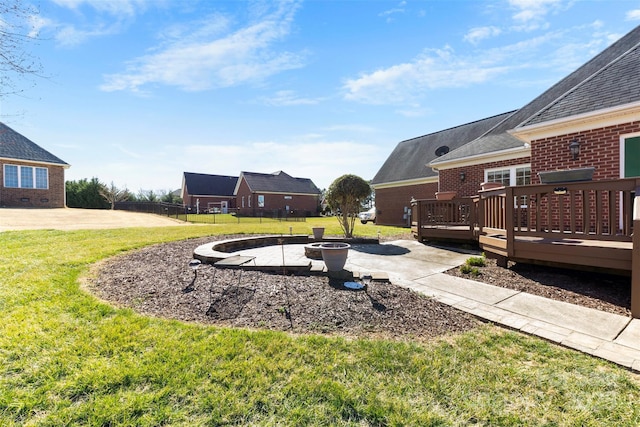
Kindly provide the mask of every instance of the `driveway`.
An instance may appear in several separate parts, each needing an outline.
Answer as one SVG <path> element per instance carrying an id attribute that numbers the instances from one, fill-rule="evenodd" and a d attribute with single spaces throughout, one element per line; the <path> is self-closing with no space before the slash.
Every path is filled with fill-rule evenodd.
<path id="1" fill-rule="evenodd" d="M 186 226 L 191 224 L 173 219 L 152 214 L 113 210 L 63 208 L 53 209 L 30 209 L 0 208 L 0 231 L 17 230 L 49 229 L 64 230 L 121 228 L 128 227 L 139 227 Z"/>

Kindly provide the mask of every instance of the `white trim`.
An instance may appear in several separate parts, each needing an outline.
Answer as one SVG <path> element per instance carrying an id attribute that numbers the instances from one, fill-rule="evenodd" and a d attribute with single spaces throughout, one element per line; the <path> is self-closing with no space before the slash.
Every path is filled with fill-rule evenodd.
<path id="1" fill-rule="evenodd" d="M 516 186 L 517 175 L 516 175 L 517 169 L 529 168 L 531 174 L 531 163 L 525 163 L 523 164 L 513 165 L 509 166 L 490 168 L 484 169 L 484 181 L 488 181 L 488 173 L 496 171 L 503 171 L 508 170 L 510 179 L 509 186 Z"/>
<path id="2" fill-rule="evenodd" d="M 71 165 L 65 163 L 65 164 L 56 163 L 41 161 L 30 160 L 13 158 L 4 157 L 0 157 L 0 161 L 19 162 L 30 164 L 33 164 L 44 165 L 62 167 L 65 169 L 67 169 L 71 167 Z"/>
<path id="3" fill-rule="evenodd" d="M 250 194 L 262 194 L 281 195 L 302 196 L 307 196 L 320 197 L 320 194 L 316 193 L 299 193 L 279 192 L 259 191 L 251 191 Z"/>
<path id="4" fill-rule="evenodd" d="M 4 163 L 2 170 L 3 174 L 2 187 L 9 189 L 23 189 L 42 190 L 46 191 L 50 189 L 49 169 L 46 167 L 30 165 L 20 165 L 9 163 Z M 9 165 L 17 168 L 17 186 L 15 187 L 6 185 L 7 179 L 7 174 L 6 169 Z M 33 186 L 29 187 L 22 186 L 22 168 L 32 168 L 32 182 Z M 46 187 L 42 188 L 38 187 L 37 171 L 38 169 L 46 171 Z"/>
<path id="5" fill-rule="evenodd" d="M 640 101 L 619 106 L 613 107 L 553 120 L 528 126 L 518 127 L 507 132 L 529 143 L 533 140 L 545 138 L 588 130 L 606 127 L 628 122 L 640 120 Z"/>
<path id="6" fill-rule="evenodd" d="M 514 148 L 471 156 L 435 164 L 435 165 L 429 164 L 435 170 L 443 170 L 476 165 L 487 163 L 518 159 L 521 158 L 531 157 L 531 147 L 527 144 L 522 145 L 524 146 Z"/>
<path id="7" fill-rule="evenodd" d="M 403 187 L 413 185 L 417 185 L 433 183 L 438 183 L 440 177 L 436 176 L 431 177 L 419 178 L 415 179 L 398 181 L 373 184 L 371 186 L 374 190 L 381 189 Z"/>

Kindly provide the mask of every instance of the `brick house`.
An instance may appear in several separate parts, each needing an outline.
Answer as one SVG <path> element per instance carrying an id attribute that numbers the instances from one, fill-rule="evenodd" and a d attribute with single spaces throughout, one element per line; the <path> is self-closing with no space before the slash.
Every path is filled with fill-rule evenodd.
<path id="1" fill-rule="evenodd" d="M 184 172 L 182 182 L 181 195 L 184 205 L 191 208 L 193 211 L 206 212 L 213 212 L 228 213 L 229 209 L 236 209 L 236 199 L 234 192 L 239 177 L 220 175 L 214 175 L 188 172 Z"/>
<path id="2" fill-rule="evenodd" d="M 372 180 L 372 185 L 375 191 L 377 208 L 376 217 L 376 222 L 380 224 L 402 226 L 407 224 L 406 212 L 412 198 L 419 199 L 434 198 L 439 189 L 439 173 L 429 166 L 430 162 L 458 148 L 483 134 L 506 118 L 510 113 L 500 115 L 469 123 L 441 131 L 404 141 L 399 143 Z"/>
<path id="3" fill-rule="evenodd" d="M 1 122 L 0 125 L 0 207 L 64 208 L 66 204 L 65 195 L 65 180 L 64 171 L 71 166 Z"/>
<path id="4" fill-rule="evenodd" d="M 418 188 L 411 188 L 412 184 L 403 185 L 398 179 L 405 171 L 393 171 L 391 181 L 384 171 L 387 163 L 401 169 L 402 157 L 398 155 L 399 147 L 407 142 L 399 144 L 373 180 L 377 205 L 381 213 L 379 223 L 398 225 L 397 218 L 403 214 L 397 199 L 402 196 L 406 206 L 411 196 L 417 198 L 432 198 L 437 184 L 437 191 L 453 191 L 459 197 L 476 195 L 483 182 L 496 182 L 509 186 L 539 183 L 539 173 L 547 171 L 586 168 L 594 168 L 593 179 L 598 180 L 640 176 L 640 37 L 640 26 L 633 30 L 519 110 L 494 117 L 500 119 L 487 129 L 477 125 L 493 118 L 474 122 L 480 132 L 460 135 L 451 130 L 442 132 L 449 138 L 430 145 L 429 134 L 418 142 L 429 147 L 415 147 L 412 152 L 421 157 L 406 164 L 425 163 L 421 173 L 412 178 L 421 181 Z M 442 155 L 429 158 L 419 153 L 435 149 L 438 144 L 453 148 Z M 388 189 L 396 183 L 394 197 L 387 195 Z"/>
<path id="5" fill-rule="evenodd" d="M 319 209 L 321 192 L 310 179 L 292 177 L 284 172 L 280 171 L 270 174 L 247 172 L 241 172 L 236 185 L 235 191 L 238 214 L 249 216 L 275 216 L 280 217 L 292 214 L 298 216 L 314 216 L 318 214 Z"/>

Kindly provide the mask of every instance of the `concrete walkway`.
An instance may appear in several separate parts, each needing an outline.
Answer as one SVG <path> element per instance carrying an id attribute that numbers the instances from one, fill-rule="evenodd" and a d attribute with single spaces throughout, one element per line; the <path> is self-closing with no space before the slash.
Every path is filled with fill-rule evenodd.
<path id="1" fill-rule="evenodd" d="M 640 373 L 640 320 L 545 298 L 444 274 L 445 271 L 463 264 L 470 255 L 424 245 L 415 241 L 401 240 L 377 245 L 352 245 L 345 269 L 355 272 L 386 273 L 392 283 L 417 291 L 444 303 L 496 324 L 543 338 L 550 341 L 612 362 Z M 243 250 L 228 255 L 255 256 L 256 265 L 282 264 L 283 256 L 287 262 L 297 263 L 310 261 L 304 256 L 304 245 L 285 245 Z M 322 268 L 322 261 L 311 261 L 315 268 Z"/>

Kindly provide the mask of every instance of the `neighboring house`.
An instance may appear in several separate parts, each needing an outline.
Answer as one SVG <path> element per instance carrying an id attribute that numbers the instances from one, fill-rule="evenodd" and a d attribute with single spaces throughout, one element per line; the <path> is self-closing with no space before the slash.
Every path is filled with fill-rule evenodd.
<path id="1" fill-rule="evenodd" d="M 0 207 L 9 207 L 65 208 L 65 181 L 64 172 L 70 165 L 23 136 L 4 124 L 0 122 Z"/>
<path id="2" fill-rule="evenodd" d="M 230 210 L 236 207 L 234 191 L 239 177 L 184 172 L 182 184 L 182 197 L 183 203 L 186 207 L 190 207 L 194 212 L 215 212 L 226 213 Z"/>
<path id="3" fill-rule="evenodd" d="M 299 216 L 313 216 L 318 214 L 320 203 L 321 192 L 311 180 L 306 178 L 295 178 L 281 171 L 270 174 L 241 172 L 236 185 L 235 191 L 238 214 L 252 216 L 276 216 L 280 217 L 292 214 Z"/>
<path id="4" fill-rule="evenodd" d="M 470 196 L 478 193 L 482 182 L 491 181 L 513 186 L 539 182 L 538 173 L 551 170 L 595 167 L 593 179 L 598 180 L 640 176 L 640 55 L 640 26 L 636 28 L 525 106 L 514 112 L 475 122 L 476 126 L 492 119 L 501 118 L 487 129 L 478 129 L 477 135 L 469 134 L 459 135 L 453 130 L 443 131 L 445 137 L 436 143 L 431 143 L 432 134 L 422 138 L 422 143 L 410 151 L 420 158 L 412 159 L 400 149 L 407 141 L 399 144 L 373 180 L 377 205 L 380 211 L 379 223 L 396 225 L 403 212 L 397 199 L 402 196 L 405 206 L 411 198 L 431 198 L 436 182 L 439 191 L 455 191 L 458 196 Z M 415 182 L 404 182 L 397 178 L 416 169 L 416 165 L 424 162 L 423 174 L 411 177 Z M 431 153 L 436 145 L 456 148 L 438 157 L 425 158 L 424 152 Z M 398 195 L 389 194 L 392 187 Z M 389 178 L 385 170 L 392 170 Z"/>

